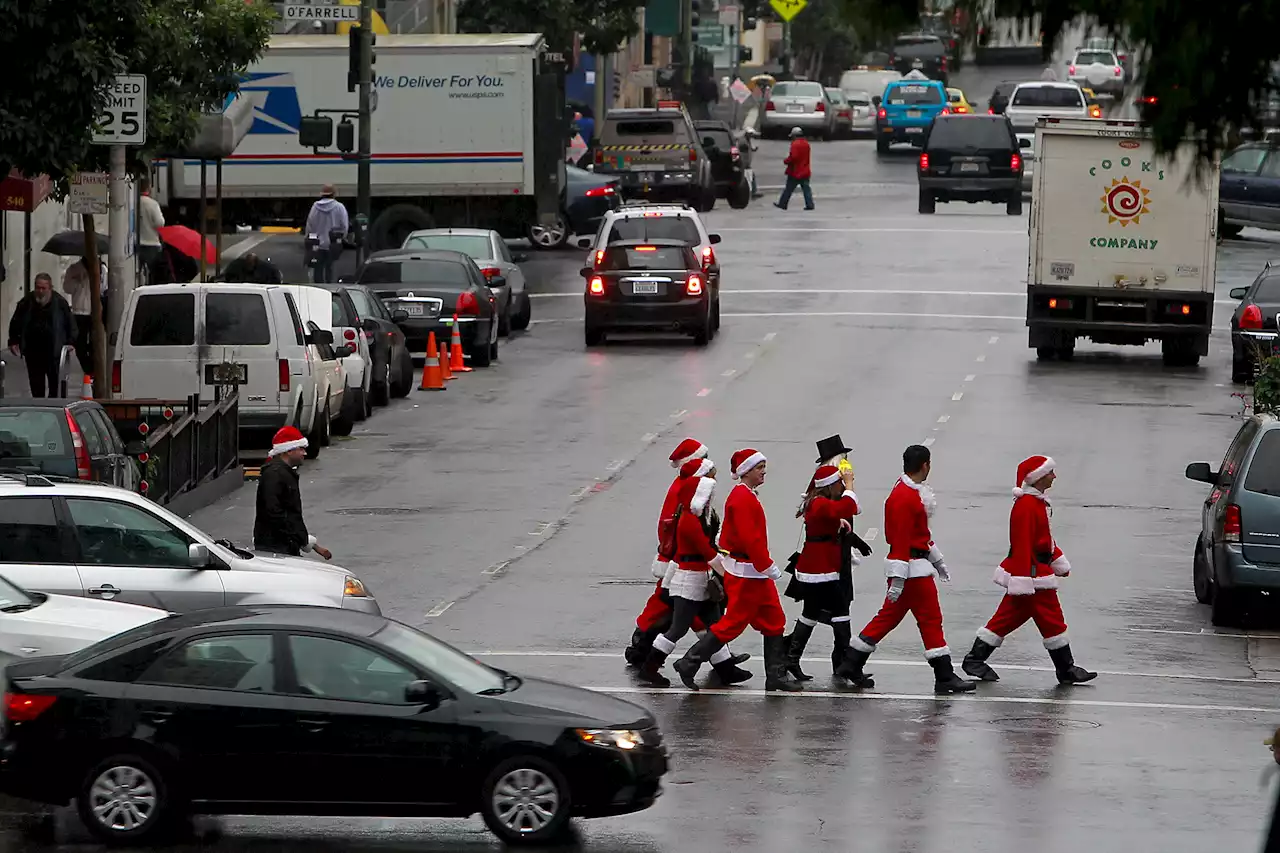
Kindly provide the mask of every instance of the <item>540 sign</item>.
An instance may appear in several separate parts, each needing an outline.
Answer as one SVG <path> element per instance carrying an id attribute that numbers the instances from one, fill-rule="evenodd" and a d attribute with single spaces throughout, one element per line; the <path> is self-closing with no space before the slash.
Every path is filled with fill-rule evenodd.
<path id="1" fill-rule="evenodd" d="M 95 131 L 92 140 L 94 144 L 121 145 L 145 145 L 147 137 L 147 81 L 144 75 L 125 74 L 116 76 L 109 88 L 106 107 L 95 122 Z"/>

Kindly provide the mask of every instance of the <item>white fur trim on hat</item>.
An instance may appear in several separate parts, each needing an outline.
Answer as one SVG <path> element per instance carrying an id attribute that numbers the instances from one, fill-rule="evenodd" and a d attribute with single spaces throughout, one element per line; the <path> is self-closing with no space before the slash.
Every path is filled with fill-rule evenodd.
<path id="1" fill-rule="evenodd" d="M 698 467 L 695 473 L 695 476 L 704 477 L 715 467 L 715 463 L 708 458 L 704 457 Z"/>
<path id="2" fill-rule="evenodd" d="M 672 468 L 678 469 L 684 464 L 695 459 L 705 458 L 709 454 L 709 449 L 704 445 L 700 444 L 697 450 L 690 455 L 671 461 Z"/>
<path id="3" fill-rule="evenodd" d="M 1056 461 L 1051 457 L 1046 456 L 1044 462 L 1038 467 L 1027 474 L 1020 485 L 1024 487 L 1029 484 L 1034 483 L 1051 473 L 1056 469 Z"/>
<path id="4" fill-rule="evenodd" d="M 742 475 L 748 472 L 758 465 L 767 461 L 765 455 L 761 452 L 757 451 L 745 459 L 732 473 L 734 479 L 740 479 Z"/>
<path id="5" fill-rule="evenodd" d="M 702 515 L 714 493 L 716 481 L 708 477 L 702 476 L 700 478 L 690 502 L 690 509 L 697 515 Z"/>
<path id="6" fill-rule="evenodd" d="M 838 482 L 841 478 L 841 474 L 838 472 L 836 473 L 824 478 L 815 480 L 813 485 L 817 488 L 823 488 Z"/>
<path id="7" fill-rule="evenodd" d="M 292 450 L 307 448 L 310 443 L 304 436 L 303 438 L 277 444 L 273 445 L 269 452 L 268 457 L 273 457 Z"/>

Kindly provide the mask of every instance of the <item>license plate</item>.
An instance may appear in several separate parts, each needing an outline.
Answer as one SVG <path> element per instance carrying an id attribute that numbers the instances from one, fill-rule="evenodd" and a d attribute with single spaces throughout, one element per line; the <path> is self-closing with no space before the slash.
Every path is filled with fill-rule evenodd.
<path id="1" fill-rule="evenodd" d="M 911 118 L 916 118 L 921 117 L 922 114 L 920 110 L 907 110 L 907 116 Z"/>
<path id="2" fill-rule="evenodd" d="M 803 105 L 799 104 L 789 104 L 786 108 L 788 112 L 799 113 L 805 111 Z"/>
<path id="3" fill-rule="evenodd" d="M 664 167 L 662 164 L 638 164 L 633 166 L 634 171 L 643 173 L 650 172 L 659 172 L 663 171 Z"/>
<path id="4" fill-rule="evenodd" d="M 912 61 L 912 67 L 916 69 L 922 68 L 924 64 L 922 60 L 917 59 Z"/>
<path id="5" fill-rule="evenodd" d="M 960 165 L 960 172 L 979 172 L 979 165 L 972 163 L 964 163 Z"/>
<path id="6" fill-rule="evenodd" d="M 917 127 L 905 128 L 906 133 L 911 134 L 923 133 L 923 128 Z"/>
<path id="7" fill-rule="evenodd" d="M 658 284 L 655 282 L 633 282 L 632 287 L 633 293 L 638 295 L 647 294 L 656 295 L 658 292 Z"/>
<path id="8" fill-rule="evenodd" d="M 409 316 L 425 316 L 425 305 L 421 303 L 401 303 L 400 306 Z"/>
<path id="9" fill-rule="evenodd" d="M 247 384 L 247 365 L 234 363 L 206 365 L 206 384 Z"/>

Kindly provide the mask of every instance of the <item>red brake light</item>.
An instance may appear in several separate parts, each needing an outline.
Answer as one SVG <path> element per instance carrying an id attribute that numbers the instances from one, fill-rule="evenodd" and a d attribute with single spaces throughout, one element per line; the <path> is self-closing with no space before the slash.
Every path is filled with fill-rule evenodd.
<path id="1" fill-rule="evenodd" d="M 1094 105 L 1090 107 L 1090 114 L 1091 118 L 1101 118 L 1102 116 L 1101 110 L 1098 105 Z"/>
<path id="2" fill-rule="evenodd" d="M 690 146 L 689 151 L 689 162 L 696 162 L 697 158 L 697 153 L 696 148 Z"/>
<path id="3" fill-rule="evenodd" d="M 826 112 L 826 107 L 824 102 L 819 101 L 815 107 L 815 112 Z"/>
<path id="4" fill-rule="evenodd" d="M 1068 71 L 1070 75 L 1076 75 L 1077 69 L 1074 64 L 1069 66 Z"/>
<path id="5" fill-rule="evenodd" d="M 1114 67 L 1114 74 L 1118 77 L 1123 75 L 1123 69 L 1119 66 Z"/>
<path id="6" fill-rule="evenodd" d="M 639 246 L 635 247 L 635 251 L 644 252 L 652 252 L 656 251 L 656 247 L 652 246 Z"/>
<path id="7" fill-rule="evenodd" d="M 605 250 L 601 249 L 595 252 L 595 262 L 594 264 L 597 269 L 602 263 L 605 255 Z"/>
<path id="8" fill-rule="evenodd" d="M 1239 325 L 1241 329 L 1263 329 L 1263 322 L 1261 310 L 1257 305 L 1251 304 L 1244 309 L 1240 318 Z"/>
<path id="9" fill-rule="evenodd" d="M 355 330 L 350 328 L 344 329 L 344 338 L 347 342 L 356 343 L 357 337 Z"/>
<path id="10" fill-rule="evenodd" d="M 703 269 L 707 269 L 714 264 L 715 260 L 713 249 L 709 246 L 704 246 L 701 251 Z"/>
<path id="11" fill-rule="evenodd" d="M 1223 525 L 1223 541 L 1239 543 L 1242 531 L 1242 520 L 1239 506 L 1234 504 L 1228 504 L 1225 510 Z"/>
<path id="12" fill-rule="evenodd" d="M 884 107 L 878 108 L 877 117 L 883 119 L 887 117 L 887 111 Z"/>
<path id="13" fill-rule="evenodd" d="M 589 288 L 589 292 L 593 295 L 603 295 L 605 291 L 604 283 L 602 277 L 598 276 L 594 276 L 590 279 Z"/>
<path id="14" fill-rule="evenodd" d="M 482 267 L 481 271 L 487 282 L 491 281 L 492 279 L 501 275 L 501 270 L 494 267 Z"/>
<path id="15" fill-rule="evenodd" d="M 687 278 L 686 289 L 687 296 L 700 296 L 703 292 L 703 284 L 701 276 L 697 274 L 692 274 Z"/>
<path id="16" fill-rule="evenodd" d="M 993 115 L 995 114 L 994 108 L 990 107 L 989 106 L 988 113 L 988 114 Z"/>
<path id="17" fill-rule="evenodd" d="M 1010 167 L 1012 171 L 1020 171 L 1022 167 L 1022 157 L 1017 153 L 1012 153 L 1010 160 Z"/>
<path id="18" fill-rule="evenodd" d="M 611 184 L 589 189 L 585 194 L 586 197 L 603 197 L 613 195 L 616 193 L 615 187 Z"/>
<path id="19" fill-rule="evenodd" d="M 114 359 L 112 367 L 112 392 L 115 394 L 122 394 L 122 362 Z"/>
<path id="20" fill-rule="evenodd" d="M 1191 306 L 1188 304 L 1183 304 L 1181 307 L 1181 314 L 1185 316 L 1190 315 L 1191 311 Z"/>
<path id="21" fill-rule="evenodd" d="M 594 156 L 594 160 L 596 164 L 603 164 L 603 152 L 600 150 L 596 150 Z"/>
<path id="22" fill-rule="evenodd" d="M 766 111 L 776 111 L 776 106 L 772 100 L 768 100 L 766 103 L 765 108 Z"/>
<path id="23" fill-rule="evenodd" d="M 4 693 L 5 717 L 8 721 L 16 723 L 30 722 L 39 716 L 56 702 L 55 696 L 14 693 Z"/>
<path id="24" fill-rule="evenodd" d="M 278 364 L 278 374 L 279 392 L 284 393 L 288 393 L 291 387 L 290 370 L 289 360 L 285 359 L 279 359 Z"/>
<path id="25" fill-rule="evenodd" d="M 919 155 L 919 171 L 929 171 L 929 156 L 926 152 Z"/>
<path id="26" fill-rule="evenodd" d="M 475 294 L 470 291 L 466 291 L 459 294 L 456 302 L 455 313 L 460 314 L 466 314 L 478 316 L 480 312 L 479 303 Z"/>
<path id="27" fill-rule="evenodd" d="M 91 480 L 91 462 L 87 446 L 80 429 L 69 409 L 64 411 L 65 416 L 71 435 L 77 469 L 77 478 L 84 480 Z"/>

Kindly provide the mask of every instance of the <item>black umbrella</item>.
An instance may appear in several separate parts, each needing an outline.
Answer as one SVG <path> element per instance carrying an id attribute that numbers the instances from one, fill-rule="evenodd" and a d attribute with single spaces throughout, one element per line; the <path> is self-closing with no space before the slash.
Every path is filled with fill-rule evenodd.
<path id="1" fill-rule="evenodd" d="M 85 235 L 83 231 L 77 230 L 70 230 L 61 232 L 50 238 L 42 248 L 43 252 L 56 255 L 80 257 L 85 255 Z M 97 241 L 97 250 L 100 255 L 106 255 L 109 251 L 109 241 L 107 236 L 103 234 L 95 234 Z"/>

